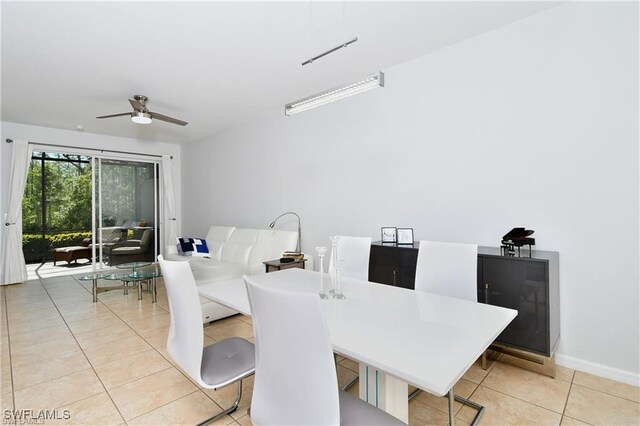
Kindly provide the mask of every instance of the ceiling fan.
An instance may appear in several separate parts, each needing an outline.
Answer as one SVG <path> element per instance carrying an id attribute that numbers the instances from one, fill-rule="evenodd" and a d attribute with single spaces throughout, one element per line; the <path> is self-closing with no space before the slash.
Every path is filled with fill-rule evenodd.
<path id="1" fill-rule="evenodd" d="M 139 124 L 150 124 L 154 118 L 155 119 L 183 126 L 187 125 L 189 123 L 184 121 L 148 110 L 147 105 L 148 97 L 143 95 L 134 95 L 133 98 L 128 100 L 135 111 L 131 112 L 121 113 L 95 117 L 98 119 L 102 119 L 123 116 L 130 116 L 133 122 Z"/>

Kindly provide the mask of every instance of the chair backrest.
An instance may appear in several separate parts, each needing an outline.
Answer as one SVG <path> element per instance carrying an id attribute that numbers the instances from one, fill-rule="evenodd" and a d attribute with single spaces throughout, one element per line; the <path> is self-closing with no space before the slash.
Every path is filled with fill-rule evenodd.
<path id="1" fill-rule="evenodd" d="M 252 400 L 251 421 L 257 425 L 303 425 L 307 424 L 336 425 L 340 423 L 339 397 L 336 372 L 329 333 L 320 309 L 320 300 L 317 294 L 287 292 L 258 285 L 245 275 L 253 322 L 256 352 L 256 366 Z"/>
<path id="2" fill-rule="evenodd" d="M 361 280 L 368 281 L 369 271 L 369 264 L 371 244 L 371 238 L 365 237 L 360 237 L 340 236 L 337 248 L 338 258 L 343 260 L 343 265 L 341 271 L 341 276 Z M 331 252 L 329 264 L 329 273 L 333 275 L 333 255 Z"/>
<path id="3" fill-rule="evenodd" d="M 420 241 L 415 280 L 415 290 L 435 293 L 441 295 L 459 298 L 477 302 L 477 245 L 456 243 L 425 241 Z"/>
<path id="4" fill-rule="evenodd" d="M 140 241 L 140 246 L 146 250 L 150 247 L 152 242 L 153 242 L 153 230 L 151 229 L 146 229 L 142 234 Z"/>
<path id="5" fill-rule="evenodd" d="M 158 259 L 161 269 L 169 303 L 170 313 L 170 324 L 167 342 L 167 349 L 170 355 L 185 373 L 202 386 L 204 385 L 201 376 L 201 367 L 203 351 L 203 332 L 202 317 L 198 294 L 194 278 L 188 262 L 172 261 L 167 261 L 160 255 Z"/>

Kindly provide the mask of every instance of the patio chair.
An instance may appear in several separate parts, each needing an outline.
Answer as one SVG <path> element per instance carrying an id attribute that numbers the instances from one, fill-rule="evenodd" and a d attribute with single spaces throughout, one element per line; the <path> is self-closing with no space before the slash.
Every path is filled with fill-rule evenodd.
<path id="1" fill-rule="evenodd" d="M 150 262 L 154 262 L 154 241 L 155 241 L 153 229 L 145 229 L 140 240 L 127 240 L 116 243 L 109 247 L 103 247 L 103 252 L 109 265 L 113 266 L 125 263 L 146 261 Z"/>

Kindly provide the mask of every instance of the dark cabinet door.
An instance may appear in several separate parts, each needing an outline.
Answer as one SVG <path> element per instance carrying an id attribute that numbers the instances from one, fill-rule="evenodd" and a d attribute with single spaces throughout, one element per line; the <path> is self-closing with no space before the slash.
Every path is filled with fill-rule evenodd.
<path id="1" fill-rule="evenodd" d="M 418 251 L 416 250 L 402 249 L 404 250 L 399 250 L 399 279 L 396 285 L 405 288 L 414 290 L 415 286 L 415 278 L 417 261 Z"/>
<path id="2" fill-rule="evenodd" d="M 396 246 L 382 246 L 372 245 L 370 254 L 369 271 L 369 281 L 401 287 L 409 289 L 414 289 L 415 276 L 418 250 L 406 248 L 399 248 Z"/>
<path id="3" fill-rule="evenodd" d="M 397 274 L 398 254 L 398 250 L 391 250 L 385 247 L 372 245 L 370 253 L 369 270 L 369 281 L 374 282 L 391 285 L 395 285 L 398 279 Z"/>
<path id="4" fill-rule="evenodd" d="M 496 340 L 500 342 L 550 356 L 548 321 L 547 263 L 542 261 L 532 261 L 509 258 L 481 257 L 482 264 L 479 268 L 479 275 L 482 279 L 479 283 L 479 301 L 493 305 L 511 308 L 518 311 L 518 315 Z"/>

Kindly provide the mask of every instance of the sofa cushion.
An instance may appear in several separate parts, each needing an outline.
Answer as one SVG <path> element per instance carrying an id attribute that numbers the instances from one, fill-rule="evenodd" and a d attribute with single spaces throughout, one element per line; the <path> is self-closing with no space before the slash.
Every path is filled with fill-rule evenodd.
<path id="1" fill-rule="evenodd" d="M 249 255 L 252 245 L 242 243 L 238 243 L 228 242 L 222 247 L 221 260 L 226 262 L 237 263 L 241 264 L 245 268 L 248 263 Z"/>
<path id="2" fill-rule="evenodd" d="M 236 228 L 234 227 L 211 226 L 208 231 L 206 238 L 207 240 L 216 241 L 220 241 L 225 242 L 229 240 L 229 238 Z"/>
<path id="3" fill-rule="evenodd" d="M 195 280 L 199 286 L 201 282 L 208 281 L 213 281 L 241 276 L 245 273 L 245 266 L 240 264 L 204 258 L 194 258 L 189 261 Z"/>
<path id="4" fill-rule="evenodd" d="M 200 269 L 192 271 L 197 284 L 201 282 L 207 281 L 229 279 L 244 275 L 244 268 L 242 265 L 227 263 L 229 264 L 220 265 L 214 269 Z"/>
<path id="5" fill-rule="evenodd" d="M 235 227 L 231 227 L 211 226 L 207 234 L 206 239 L 209 250 L 209 256 L 211 259 L 220 260 L 223 245 L 227 242 L 232 234 L 236 229 Z"/>
<path id="6" fill-rule="evenodd" d="M 265 230 L 257 230 L 257 237 L 256 244 L 252 246 L 249 256 L 248 263 L 248 269 L 247 273 L 254 274 L 264 272 L 264 266 L 262 262 L 281 258 L 285 250 L 291 250 L 295 249 L 297 242 L 297 232 L 293 231 L 286 231 L 267 229 Z"/>
<path id="7" fill-rule="evenodd" d="M 228 241 L 231 243 L 236 243 L 248 245 L 253 245 L 257 243 L 258 234 L 260 230 L 256 229 L 235 229 L 231 235 Z"/>

